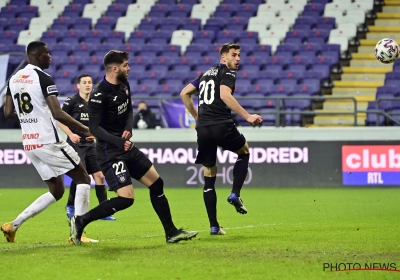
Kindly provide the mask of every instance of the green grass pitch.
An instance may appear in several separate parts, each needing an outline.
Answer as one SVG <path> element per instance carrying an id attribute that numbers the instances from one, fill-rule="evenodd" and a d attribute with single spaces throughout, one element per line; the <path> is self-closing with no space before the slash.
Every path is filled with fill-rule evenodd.
<path id="1" fill-rule="evenodd" d="M 226 201 L 229 189 L 218 189 L 218 209 L 219 221 L 227 232 L 227 236 L 210 236 L 208 221 L 203 203 L 202 189 L 166 189 L 175 224 L 190 230 L 199 230 L 198 237 L 190 241 L 166 245 L 161 225 L 151 206 L 147 190 L 141 187 L 136 190 L 136 200 L 132 207 L 115 215 L 117 221 L 95 221 L 86 229 L 88 237 L 98 239 L 100 243 L 84 244 L 80 247 L 67 244 L 69 230 L 64 209 L 67 197 L 67 191 L 62 199 L 34 218 L 29 220 L 18 230 L 15 243 L 7 243 L 1 235 L 0 242 L 0 279 L 154 279 L 369 279 L 400 279 L 400 273 L 383 271 L 363 271 L 333 272 L 323 271 L 323 263 L 396 263 L 396 269 L 400 270 L 399 222 L 400 218 L 400 189 L 243 189 L 242 196 L 249 213 L 241 216 Z M 47 189 L 0 189 L 0 224 L 11 221 L 27 206 Z M 93 189 L 91 195 L 91 207 L 98 205 Z"/>

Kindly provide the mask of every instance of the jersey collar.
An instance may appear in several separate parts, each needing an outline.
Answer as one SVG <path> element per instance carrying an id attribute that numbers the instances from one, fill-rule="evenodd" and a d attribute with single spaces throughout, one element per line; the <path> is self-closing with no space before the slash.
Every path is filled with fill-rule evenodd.
<path id="1" fill-rule="evenodd" d="M 39 70 L 43 72 L 43 71 L 40 67 L 30 64 L 26 64 L 28 65 L 24 68 L 29 69 L 35 69 Z"/>

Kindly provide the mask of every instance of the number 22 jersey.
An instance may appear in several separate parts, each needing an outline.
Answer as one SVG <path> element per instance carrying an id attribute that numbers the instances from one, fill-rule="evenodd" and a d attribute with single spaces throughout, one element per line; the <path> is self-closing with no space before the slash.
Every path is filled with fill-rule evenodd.
<path id="1" fill-rule="evenodd" d="M 234 93 L 236 78 L 236 71 L 228 69 L 225 64 L 219 64 L 211 68 L 199 76 L 199 77 L 190 83 L 197 88 L 199 92 L 198 115 L 198 121 L 196 125 L 197 127 L 213 125 L 222 123 L 233 122 L 230 109 L 222 100 L 220 94 L 220 86 L 224 85 L 228 87 L 232 90 L 232 94 Z"/>
<path id="2" fill-rule="evenodd" d="M 56 121 L 53 117 L 45 99 L 52 95 L 57 96 L 58 92 L 57 88 L 52 78 L 38 67 L 28 63 L 26 67 L 20 70 L 9 79 L 6 95 L 12 96 L 16 114 L 18 115 L 21 126 L 23 145 L 56 143 L 62 141 L 57 131 L 57 125 Z"/>

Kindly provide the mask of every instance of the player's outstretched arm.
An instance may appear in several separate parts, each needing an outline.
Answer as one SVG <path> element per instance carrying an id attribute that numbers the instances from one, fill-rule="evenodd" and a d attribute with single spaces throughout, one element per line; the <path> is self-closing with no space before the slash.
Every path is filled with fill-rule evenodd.
<path id="1" fill-rule="evenodd" d="M 61 109 L 60 104 L 56 96 L 52 95 L 50 95 L 46 98 L 46 102 L 49 107 L 53 117 L 58 121 L 67 126 L 68 127 L 78 130 L 84 132 L 82 133 L 90 134 L 89 130 L 90 129 L 74 119 L 69 115 Z"/>
<path id="2" fill-rule="evenodd" d="M 76 134 L 73 133 L 68 127 L 64 125 L 60 122 L 58 122 L 58 125 L 63 132 L 70 138 L 72 142 L 76 144 L 77 143 L 80 141 L 80 136 Z"/>
<path id="3" fill-rule="evenodd" d="M 262 122 L 262 117 L 256 114 L 252 115 L 247 112 L 238 102 L 234 96 L 232 95 L 232 91 L 228 86 L 222 85 L 220 87 L 220 96 L 222 101 L 232 110 L 245 119 L 245 120 L 254 125 L 256 125 Z"/>
<path id="4" fill-rule="evenodd" d="M 7 93 L 4 109 L 4 114 L 6 118 L 11 119 L 18 120 L 18 116 L 15 112 L 15 109 L 13 101 L 11 94 L 9 96 Z"/>
<path id="5" fill-rule="evenodd" d="M 180 96 L 185 106 L 191 115 L 192 115 L 196 122 L 197 122 L 198 118 L 198 112 L 194 104 L 192 97 L 192 95 L 198 92 L 198 90 L 193 84 L 189 84 L 181 91 Z"/>

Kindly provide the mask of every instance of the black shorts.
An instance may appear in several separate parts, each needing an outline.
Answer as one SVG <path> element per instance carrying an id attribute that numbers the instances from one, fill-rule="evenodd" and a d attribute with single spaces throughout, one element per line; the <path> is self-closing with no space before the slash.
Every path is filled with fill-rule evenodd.
<path id="1" fill-rule="evenodd" d="M 142 178 L 152 166 L 152 162 L 135 146 L 129 151 L 124 151 L 108 144 L 97 144 L 97 153 L 101 169 L 103 172 L 110 191 L 116 191 L 121 188 L 132 184 L 131 178 L 138 180 Z"/>
<path id="2" fill-rule="evenodd" d="M 96 145 L 94 144 L 85 146 L 73 144 L 74 143 L 70 143 L 70 144 L 78 154 L 86 169 L 88 174 L 93 174 L 97 172 L 101 171 L 101 169 L 99 165 L 96 150 Z"/>
<path id="3" fill-rule="evenodd" d="M 195 163 L 203 165 L 207 167 L 211 167 L 216 164 L 217 154 L 217 147 L 219 146 L 224 150 L 228 150 L 234 152 L 238 151 L 240 149 L 245 145 L 246 141 L 245 137 L 238 131 L 234 123 L 223 123 L 209 126 L 199 127 L 196 128 L 197 132 L 198 154 Z"/>

